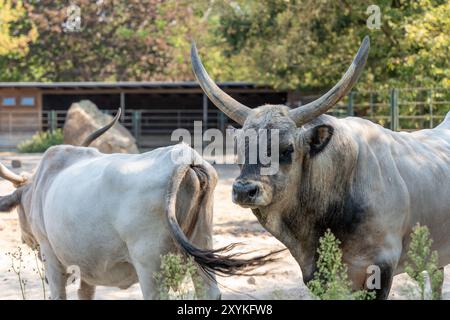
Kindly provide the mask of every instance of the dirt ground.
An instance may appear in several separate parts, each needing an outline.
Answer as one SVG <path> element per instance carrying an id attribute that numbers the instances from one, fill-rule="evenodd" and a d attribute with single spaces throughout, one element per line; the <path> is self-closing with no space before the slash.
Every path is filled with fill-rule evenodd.
<path id="1" fill-rule="evenodd" d="M 262 228 L 249 209 L 243 209 L 231 202 L 231 183 L 238 174 L 237 166 L 216 166 L 220 179 L 215 192 L 214 221 L 214 236 L 215 246 L 218 247 L 235 242 L 242 242 L 246 245 L 242 250 L 270 250 L 283 248 L 283 245 Z M 227 277 L 218 279 L 222 293 L 224 299 L 310 299 L 309 292 L 303 283 L 300 269 L 290 254 L 286 251 L 279 261 L 261 268 L 260 271 L 267 271 L 267 275 L 252 277 Z M 7 253 L 16 251 L 18 247 L 22 247 L 24 269 L 21 276 L 26 282 L 26 299 L 43 299 L 43 293 L 40 279 L 35 270 L 36 266 L 34 254 L 24 245 L 20 241 L 20 229 L 16 212 L 9 213 L 0 213 L 0 299 L 22 299 L 17 275 L 11 271 L 11 260 Z M 97 288 L 96 299 L 142 299 L 139 285 L 137 284 L 126 290 L 103 287 Z M 4 153 L 0 155 L 0 162 L 10 167 L 11 159 L 20 159 L 23 167 L 14 171 L 19 172 L 25 171 L 29 172 L 36 166 L 40 159 L 40 155 L 19 155 Z M 390 299 L 406 299 L 405 288 L 411 283 L 407 275 L 403 274 L 395 277 Z M 447 265 L 445 269 L 445 280 L 443 290 L 443 299 L 450 299 L 450 269 Z M 12 185 L 4 180 L 0 180 L 0 195 L 5 195 L 13 191 Z M 69 299 L 76 299 L 76 285 L 70 285 L 67 289 Z"/>

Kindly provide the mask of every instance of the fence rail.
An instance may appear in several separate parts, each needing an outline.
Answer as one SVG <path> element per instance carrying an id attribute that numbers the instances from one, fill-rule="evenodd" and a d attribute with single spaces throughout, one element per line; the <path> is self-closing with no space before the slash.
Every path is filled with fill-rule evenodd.
<path id="1" fill-rule="evenodd" d="M 360 91 L 352 92 L 334 108 L 329 112 L 337 117 L 348 116 L 356 116 L 364 118 L 396 131 L 400 130 L 409 131 L 427 128 L 432 128 L 439 124 L 450 109 L 450 88 L 396 88 L 377 91 Z"/>
<path id="2" fill-rule="evenodd" d="M 434 127 L 440 123 L 450 109 L 450 88 L 405 88 L 379 91 L 358 91 L 352 92 L 333 108 L 328 113 L 338 117 L 355 116 L 370 120 L 393 130 L 404 130 L 408 131 Z M 197 109 L 182 109 L 170 110 L 156 107 L 136 109 L 128 105 L 120 120 L 120 121 L 135 137 L 138 144 L 141 148 L 152 148 L 170 143 L 170 134 L 177 128 L 183 128 L 192 131 L 194 127 L 194 121 L 200 121 L 205 118 L 201 106 Z M 44 110 L 41 115 L 36 112 L 15 112 L 0 110 L 0 133 L 9 135 L 35 132 L 39 130 L 52 130 L 63 127 L 67 113 L 67 110 Z M 236 125 L 215 107 L 209 106 L 207 114 L 207 122 L 203 128 L 217 128 L 223 131 L 228 124 Z M 107 113 L 114 114 L 117 110 L 101 110 Z"/>
<path id="3" fill-rule="evenodd" d="M 160 108 L 144 109 L 133 109 L 127 108 L 120 119 L 120 123 L 132 133 L 140 147 L 149 148 L 166 144 L 170 141 L 170 136 L 173 131 L 178 128 L 183 128 L 193 132 L 194 128 L 194 121 L 203 121 L 203 111 L 196 109 L 170 110 Z M 42 112 L 42 130 L 52 130 L 63 127 L 67 113 L 67 110 L 50 110 Z M 210 108 L 207 115 L 208 121 L 208 127 L 213 127 L 221 130 L 225 130 L 226 118 L 219 110 Z M 118 110 L 101 110 L 108 114 L 113 114 Z"/>

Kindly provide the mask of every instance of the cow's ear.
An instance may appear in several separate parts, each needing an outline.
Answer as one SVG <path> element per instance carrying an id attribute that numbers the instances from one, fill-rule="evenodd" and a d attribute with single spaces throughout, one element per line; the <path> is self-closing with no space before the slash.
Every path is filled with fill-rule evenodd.
<path id="1" fill-rule="evenodd" d="M 310 155 L 312 156 L 316 155 L 322 151 L 327 146 L 331 139 L 333 135 L 334 129 L 331 125 L 320 125 L 310 129 L 309 135 Z"/>

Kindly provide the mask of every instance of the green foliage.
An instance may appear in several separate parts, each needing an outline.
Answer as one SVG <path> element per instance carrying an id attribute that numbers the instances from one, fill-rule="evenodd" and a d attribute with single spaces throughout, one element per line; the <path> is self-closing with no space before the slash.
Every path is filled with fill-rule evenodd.
<path id="1" fill-rule="evenodd" d="M 251 2 L 243 0 L 219 2 L 213 11 L 221 18 L 217 36 L 225 39 L 224 50 L 231 56 L 237 55 L 244 59 L 250 71 L 249 78 L 281 88 L 297 89 L 306 88 L 328 88 L 338 81 L 352 59 L 363 37 L 368 34 L 371 39 L 371 50 L 367 65 L 359 84 L 359 88 L 374 89 L 396 86 L 448 86 L 450 81 L 450 71 L 448 67 L 450 22 L 450 2 L 442 0 L 400 1 L 383 0 L 375 2 L 381 8 L 381 29 L 369 29 L 366 24 L 368 16 L 367 7 L 374 2 L 351 0 L 346 1 L 314 0 L 267 0 Z"/>
<path id="2" fill-rule="evenodd" d="M 280 89 L 311 89 L 321 91 L 335 84 L 349 65 L 363 37 L 368 34 L 371 39 L 371 50 L 366 68 L 357 88 L 376 90 L 393 87 L 448 87 L 450 83 L 449 53 L 450 43 L 450 0 L 382 0 L 375 2 L 381 8 L 381 29 L 369 29 L 366 24 L 368 17 L 366 10 L 374 2 L 351 0 L 342 1 L 320 0 L 267 0 L 257 1 L 235 0 L 214 1 L 208 0 L 191 1 L 185 0 L 109 0 L 99 1 L 79 0 L 75 2 L 81 9 L 81 31 L 66 32 L 62 26 L 67 19 L 68 0 L 18 1 L 2 0 L 0 4 L 3 36 L 0 35 L 0 81 L 112 81 L 193 80 L 189 56 L 189 47 L 192 39 L 196 40 L 200 53 L 209 72 L 216 81 L 249 81 L 268 84 Z"/>
<path id="3" fill-rule="evenodd" d="M 204 297 L 204 292 L 202 292 L 200 281 L 196 273 L 196 267 L 192 258 L 193 257 L 186 258 L 178 254 L 169 253 L 160 257 L 161 259 L 160 271 L 154 274 L 154 277 L 158 285 L 160 296 L 161 299 L 182 300 L 187 299 L 200 298 L 200 299 Z M 189 284 L 189 278 L 195 284 L 197 293 L 192 295 Z"/>
<path id="4" fill-rule="evenodd" d="M 19 66 L 24 66 L 30 62 L 23 58 L 29 53 L 29 47 L 37 38 L 37 30 L 30 20 L 26 20 L 26 10 L 22 1 L 0 0 L 0 80 L 12 81 L 27 80 L 27 78 L 21 71 Z M 30 65 L 31 70 L 36 71 L 34 67 Z"/>
<path id="5" fill-rule="evenodd" d="M 4 67 L 5 71 L 16 70 L 15 74 L 0 72 L 0 80 L 18 80 L 15 76 L 20 73 L 21 80 L 36 81 L 103 81 L 178 80 L 193 79 L 187 58 L 181 63 L 174 63 L 179 54 L 178 47 L 173 45 L 174 41 L 184 44 L 189 44 L 192 35 L 201 25 L 193 15 L 189 2 L 185 0 L 180 1 L 148 0 L 143 1 L 133 0 L 107 0 L 101 1 L 79 0 L 72 3 L 80 7 L 81 29 L 73 31 L 64 28 L 65 23 L 69 20 L 70 13 L 68 9 L 71 2 L 64 0 L 23 1 L 25 13 L 18 18 L 18 23 L 25 25 L 32 25 L 37 34 L 20 60 L 7 54 L 0 61 L 0 67 Z M 188 50 L 183 53 L 188 58 Z"/>
<path id="6" fill-rule="evenodd" d="M 58 145 L 63 143 L 63 133 L 62 129 L 57 129 L 52 132 L 48 131 L 36 133 L 33 137 L 28 140 L 24 141 L 17 146 L 18 151 L 22 153 L 36 153 L 45 152 L 50 146 Z"/>
<path id="7" fill-rule="evenodd" d="M 36 33 L 36 29 L 31 26 L 25 28 L 19 22 L 26 12 L 21 1 L 1 0 L 0 1 L 0 56 L 5 55 L 12 55 L 16 54 L 22 56 L 27 52 L 29 43 L 35 39 L 37 35 Z"/>
<path id="8" fill-rule="evenodd" d="M 431 251 L 432 242 L 428 228 L 419 224 L 417 224 L 413 229 L 410 246 L 407 254 L 409 259 L 405 268 L 406 273 L 418 284 L 421 299 L 425 300 L 425 291 L 427 278 L 424 273 L 425 270 L 428 275 L 431 286 L 432 299 L 438 300 L 441 299 L 441 286 L 443 279 L 443 271 L 439 270 L 438 263 L 438 253 L 435 251 Z"/>
<path id="9" fill-rule="evenodd" d="M 374 292 L 369 292 L 365 290 L 355 291 L 357 292 L 352 291 L 352 282 L 348 279 L 347 268 L 342 261 L 342 250 L 339 248 L 340 242 L 332 233 L 329 229 L 319 240 L 320 244 L 318 250 L 319 257 L 317 261 L 317 270 L 312 281 L 308 285 L 309 288 L 312 294 L 322 300 L 366 300 L 375 298 Z"/>

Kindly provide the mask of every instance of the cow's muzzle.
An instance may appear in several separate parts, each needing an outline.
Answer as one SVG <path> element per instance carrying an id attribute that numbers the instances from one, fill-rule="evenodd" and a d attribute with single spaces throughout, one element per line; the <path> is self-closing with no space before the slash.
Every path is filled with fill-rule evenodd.
<path id="1" fill-rule="evenodd" d="M 271 192 L 268 192 L 262 183 L 258 181 L 252 181 L 248 180 L 238 179 L 233 184 L 232 192 L 232 196 L 233 202 L 243 207 L 250 208 L 254 208 L 268 205 L 272 199 Z"/>

